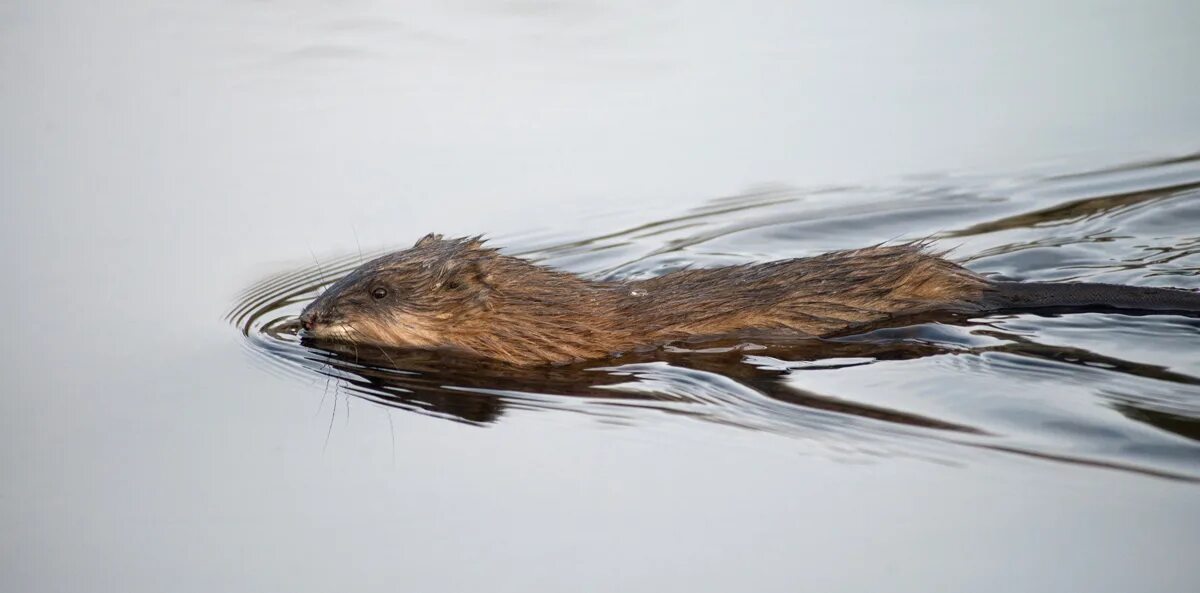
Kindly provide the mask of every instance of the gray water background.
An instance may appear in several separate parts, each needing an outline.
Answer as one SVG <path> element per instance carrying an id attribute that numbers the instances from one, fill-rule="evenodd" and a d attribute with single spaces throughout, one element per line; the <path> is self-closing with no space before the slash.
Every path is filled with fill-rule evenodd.
<path id="1" fill-rule="evenodd" d="M 940 3 L 552 3 L 186 2 L 109 4 L 53 1 L 0 3 L 0 252 L 7 273 L 0 308 L 9 315 L 0 349 L 5 385 L 0 403 L 0 589 L 17 591 L 532 590 L 980 590 L 1195 591 L 1200 508 L 1194 483 L 1006 455 L 863 455 L 858 447 L 659 416 L 613 425 L 582 415 L 516 411 L 483 428 L 392 410 L 263 368 L 225 317 L 245 287 L 282 270 L 408 243 L 429 230 L 551 244 L 665 219 L 768 183 L 798 187 L 989 186 L 993 180 L 1090 169 L 1195 152 L 1200 134 L 1200 10 L 1191 2 Z M 849 226 L 800 249 L 785 239 L 734 255 L 767 257 L 892 239 Z M 1107 349 L 1161 360 L 1196 375 L 1186 335 L 1172 351 L 1143 355 L 1154 335 L 1135 332 Z M 1195 199 L 1180 205 L 1170 237 L 1186 236 Z M 1103 321 L 1068 334 L 1073 342 L 1102 341 Z M 925 233 L 977 222 L 960 211 Z M 965 387 L 939 374 L 951 396 Z M 1126 278 L 1153 283 L 1145 269 Z"/>

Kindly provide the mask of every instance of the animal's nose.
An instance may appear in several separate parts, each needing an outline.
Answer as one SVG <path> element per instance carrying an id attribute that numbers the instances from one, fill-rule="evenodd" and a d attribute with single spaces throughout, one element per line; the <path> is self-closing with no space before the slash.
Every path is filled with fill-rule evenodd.
<path id="1" fill-rule="evenodd" d="M 313 328 L 317 320 L 317 316 L 316 311 L 304 311 L 299 318 L 300 323 L 303 329 L 311 331 Z"/>

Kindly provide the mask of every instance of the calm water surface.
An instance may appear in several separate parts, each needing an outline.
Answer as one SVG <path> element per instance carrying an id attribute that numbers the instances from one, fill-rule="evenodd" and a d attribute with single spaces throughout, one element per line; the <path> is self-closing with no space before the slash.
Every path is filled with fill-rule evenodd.
<path id="1" fill-rule="evenodd" d="M 1200 574 L 1200 319 L 1169 315 L 1078 314 L 919 318 L 845 338 L 777 343 L 680 343 L 657 352 L 553 369 L 518 370 L 430 354 L 315 350 L 296 339 L 291 320 L 318 291 L 363 260 L 429 233 L 486 234 L 507 252 L 595 278 L 645 278 L 678 269 L 802 256 L 894 240 L 929 237 L 974 271 L 1022 280 L 1081 280 L 1200 289 L 1200 41 L 1194 2 L 1009 4 L 996 7 L 874 2 L 851 10 L 837 3 L 420 2 L 304 2 L 0 3 L 0 252 L 4 264 L 0 473 L 0 589 L 18 591 L 561 591 L 961 591 L 1197 591 Z"/>
<path id="2" fill-rule="evenodd" d="M 980 449 L 1200 483 L 1200 316 L 1103 314 L 934 315 L 834 339 L 757 342 L 745 339 L 669 345 L 661 351 L 554 368 L 520 369 L 432 353 L 412 353 L 349 345 L 329 351 L 299 342 L 297 314 L 320 290 L 375 254 L 357 253 L 268 277 L 246 291 L 228 316 L 248 339 L 247 346 L 264 367 L 306 382 L 322 381 L 331 438 L 341 395 L 434 417 L 480 425 L 502 422 L 510 411 L 578 412 L 602 422 L 641 426 L 668 414 L 798 438 L 797 450 L 820 454 L 834 449 L 847 460 L 911 455 L 956 463 L 975 458 Z M 1020 280 L 1079 280 L 1200 288 L 1200 156 L 1026 179 L 930 179 L 894 187 L 764 191 L 716 199 L 667 219 L 562 242 L 516 236 L 499 239 L 510 253 L 605 281 L 649 277 L 686 267 L 707 267 L 816 254 L 827 248 L 863 245 L 851 237 L 928 237 L 953 248 L 953 256 L 979 272 Z"/>

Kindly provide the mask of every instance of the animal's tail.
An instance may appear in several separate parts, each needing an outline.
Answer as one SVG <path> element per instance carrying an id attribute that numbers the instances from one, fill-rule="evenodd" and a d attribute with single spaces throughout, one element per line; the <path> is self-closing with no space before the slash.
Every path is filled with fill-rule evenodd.
<path id="1" fill-rule="evenodd" d="M 993 290 L 984 298 L 984 305 L 993 310 L 1050 308 L 1095 310 L 1116 309 L 1137 312 L 1166 312 L 1200 314 L 1200 292 L 1183 289 L 1147 287 L 1093 283 L 997 282 L 992 285 Z"/>

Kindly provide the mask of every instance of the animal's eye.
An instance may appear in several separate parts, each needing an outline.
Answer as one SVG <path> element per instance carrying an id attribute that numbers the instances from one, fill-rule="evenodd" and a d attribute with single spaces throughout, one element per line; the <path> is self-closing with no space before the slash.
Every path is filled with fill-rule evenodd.
<path id="1" fill-rule="evenodd" d="M 461 283 L 456 280 L 448 280 L 444 285 L 447 289 L 452 290 L 456 290 L 461 288 Z"/>
<path id="2" fill-rule="evenodd" d="M 382 299 L 387 296 L 388 292 L 385 288 L 381 287 L 377 287 L 372 290 L 372 294 L 373 298 L 378 299 Z"/>

